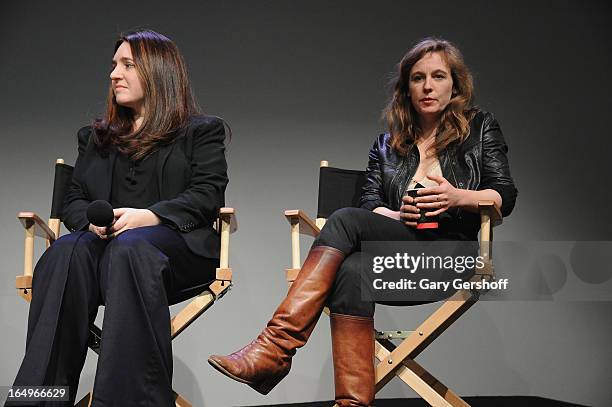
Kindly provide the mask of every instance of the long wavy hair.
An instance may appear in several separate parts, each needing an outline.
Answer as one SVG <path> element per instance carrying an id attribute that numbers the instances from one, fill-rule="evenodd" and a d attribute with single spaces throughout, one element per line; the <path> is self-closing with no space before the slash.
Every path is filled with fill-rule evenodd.
<path id="1" fill-rule="evenodd" d="M 130 46 L 136 70 L 144 91 L 143 107 L 144 111 L 142 124 L 137 130 L 133 131 L 135 119 L 133 110 L 118 104 L 111 85 L 109 85 L 105 116 L 94 121 L 94 142 L 99 148 L 104 149 L 110 146 L 115 146 L 119 152 L 128 156 L 133 160 L 141 159 L 162 145 L 172 141 L 175 131 L 187 125 L 190 117 L 201 112 L 193 97 L 184 61 L 176 45 L 168 37 L 151 30 L 140 30 L 122 34 L 115 44 L 114 53 L 123 42 L 127 42 Z"/>
<path id="2" fill-rule="evenodd" d="M 386 123 L 391 136 L 390 142 L 393 149 L 404 155 L 408 152 L 422 133 L 418 115 L 410 99 L 409 90 L 410 70 L 427 53 L 440 52 L 443 58 L 450 68 L 453 82 L 453 92 L 449 103 L 441 115 L 435 137 L 435 141 L 427 152 L 434 151 L 438 154 L 456 139 L 460 142 L 466 139 L 469 134 L 469 123 L 476 111 L 472 104 L 473 96 L 473 81 L 472 76 L 458 48 L 446 40 L 435 38 L 425 38 L 419 42 L 407 52 L 398 65 L 396 73 L 392 81 L 392 94 L 390 100 L 384 110 L 382 117 Z"/>

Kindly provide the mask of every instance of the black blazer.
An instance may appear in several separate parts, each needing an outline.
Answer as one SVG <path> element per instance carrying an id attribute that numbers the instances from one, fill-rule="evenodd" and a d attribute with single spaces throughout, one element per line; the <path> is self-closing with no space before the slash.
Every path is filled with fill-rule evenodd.
<path id="1" fill-rule="evenodd" d="M 225 132 L 222 120 L 216 117 L 204 116 L 194 116 L 187 126 L 177 132 L 172 142 L 159 148 L 157 163 L 157 170 L 161 200 L 148 208 L 164 222 L 180 231 L 189 248 L 196 254 L 211 258 L 219 258 L 220 240 L 212 225 L 218 215 L 219 208 L 224 205 L 224 192 L 228 182 L 224 143 Z M 87 230 L 89 223 L 86 216 L 86 209 L 92 200 L 110 200 L 111 186 L 116 150 L 100 151 L 92 141 L 92 126 L 87 126 L 78 130 L 78 155 L 72 181 L 67 193 L 61 219 L 70 231 Z"/>

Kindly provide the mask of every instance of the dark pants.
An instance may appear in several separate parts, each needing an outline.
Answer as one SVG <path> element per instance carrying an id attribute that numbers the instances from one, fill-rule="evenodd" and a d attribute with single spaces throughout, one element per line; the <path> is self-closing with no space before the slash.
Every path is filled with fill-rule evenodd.
<path id="1" fill-rule="evenodd" d="M 85 360 L 90 323 L 94 321 L 99 305 L 105 305 L 103 328 L 93 394 L 93 406 L 174 406 L 172 387 L 172 356 L 169 305 L 186 299 L 202 291 L 214 278 L 218 260 L 201 257 L 191 252 L 178 232 L 166 226 L 160 225 L 129 230 L 108 242 L 89 232 L 77 232 L 61 237 L 46 251 L 36 265 L 33 282 L 33 296 L 29 311 L 26 352 L 14 385 L 69 385 L 71 401 L 75 399 L 80 374 Z"/>
<path id="2" fill-rule="evenodd" d="M 431 229 L 417 230 L 391 218 L 361 208 L 344 208 L 334 212 L 328 219 L 320 234 L 313 244 L 315 246 L 329 246 L 340 250 L 347 256 L 338 270 L 332 291 L 327 304 L 331 312 L 335 313 L 369 317 L 374 316 L 375 306 L 374 302 L 362 300 L 361 283 L 364 278 L 362 263 L 363 257 L 371 254 L 361 251 L 361 241 L 405 241 L 428 240 L 451 240 L 455 237 L 449 235 L 442 229 Z M 388 305 L 414 305 L 427 303 L 419 300 L 419 302 L 391 303 L 382 303 Z"/>

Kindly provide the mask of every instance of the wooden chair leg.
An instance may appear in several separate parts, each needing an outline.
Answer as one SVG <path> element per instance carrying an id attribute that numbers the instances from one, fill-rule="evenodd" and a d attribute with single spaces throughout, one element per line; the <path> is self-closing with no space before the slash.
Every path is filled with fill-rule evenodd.
<path id="1" fill-rule="evenodd" d="M 177 393 L 173 391 L 175 399 L 175 406 L 178 407 L 192 407 L 192 405 L 185 399 L 180 395 Z"/>
<path id="2" fill-rule="evenodd" d="M 421 396 L 426 402 L 435 407 L 471 407 L 468 403 L 428 372 L 425 369 L 412 359 L 401 360 L 402 366 L 395 371 L 395 375 Z M 375 342 L 376 347 L 375 354 L 377 359 L 383 361 L 387 359 L 391 353 L 396 347 L 391 341 L 385 340 Z"/>
<path id="3" fill-rule="evenodd" d="M 76 405 L 75 403 L 75 407 L 89 407 L 91 406 L 92 398 L 92 392 L 88 392 Z"/>

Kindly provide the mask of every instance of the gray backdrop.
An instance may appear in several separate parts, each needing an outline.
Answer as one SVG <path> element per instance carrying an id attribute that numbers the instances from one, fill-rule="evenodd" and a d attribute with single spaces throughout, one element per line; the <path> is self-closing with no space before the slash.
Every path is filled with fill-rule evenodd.
<path id="1" fill-rule="evenodd" d="M 231 174 L 226 203 L 239 211 L 239 232 L 232 237 L 231 265 L 235 274 L 235 289 L 175 342 L 175 388 L 198 406 L 250 405 L 331 399 L 333 391 L 328 319 L 322 318 L 309 344 L 296 356 L 292 372 L 267 398 L 214 372 L 205 361 L 209 353 L 227 353 L 244 345 L 258 333 L 286 291 L 283 269 L 290 265 L 288 231 L 282 210 L 299 207 L 314 215 L 319 159 L 347 168 L 365 168 L 368 149 L 376 135 L 384 129 L 378 118 L 387 98 L 386 85 L 397 61 L 417 39 L 435 34 L 454 41 L 462 50 L 475 78 L 478 105 L 496 114 L 508 141 L 513 174 L 520 192 L 515 211 L 497 231 L 496 240 L 611 240 L 608 226 L 610 133 L 608 123 L 611 105 L 610 6 L 604 2 L 467 2 L 447 1 L 425 2 L 314 2 L 276 1 L 176 2 L 29 2 L 4 2 L 0 8 L 1 81 L 0 210 L 2 273 L 0 328 L 2 332 L 0 385 L 11 384 L 24 351 L 27 305 L 14 294 L 14 276 L 22 271 L 22 230 L 14 215 L 20 210 L 33 210 L 48 216 L 54 158 L 62 157 L 72 164 L 76 157 L 76 130 L 102 112 L 113 45 L 118 31 L 147 26 L 173 38 L 184 53 L 197 97 L 207 112 L 227 118 L 235 133 L 227 151 Z M 537 395 L 602 407 L 612 401 L 611 307 L 609 302 L 491 302 L 478 304 L 419 357 L 431 372 L 462 395 Z M 433 307 L 377 308 L 378 329 L 415 326 Z M 83 373 L 79 396 L 92 386 L 96 359 L 90 353 Z M 415 395 L 395 380 L 378 395 L 383 398 Z"/>

